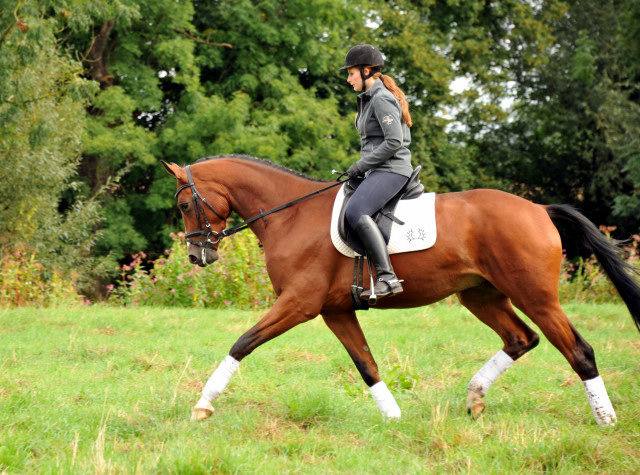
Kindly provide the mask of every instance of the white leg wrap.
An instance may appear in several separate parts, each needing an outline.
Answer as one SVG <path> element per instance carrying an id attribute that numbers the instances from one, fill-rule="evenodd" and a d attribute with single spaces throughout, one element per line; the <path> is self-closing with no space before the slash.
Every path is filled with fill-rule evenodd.
<path id="1" fill-rule="evenodd" d="M 223 360 L 207 382 L 202 392 L 203 398 L 210 402 L 216 399 L 223 391 L 240 364 L 240 362 L 234 359 L 232 356 L 228 355 Z"/>
<path id="2" fill-rule="evenodd" d="M 514 361 L 511 357 L 502 350 L 495 354 L 472 378 L 468 386 L 468 391 L 473 391 L 483 397 L 485 396 L 490 386 L 498 377 L 498 376 L 512 365 Z"/>
<path id="3" fill-rule="evenodd" d="M 215 411 L 210 401 L 208 400 L 203 396 L 202 396 L 198 402 L 194 407 L 194 409 L 203 409 L 211 412 Z"/>
<path id="4" fill-rule="evenodd" d="M 616 415 L 613 407 L 607 392 L 602 378 L 599 376 L 589 380 L 583 381 L 585 391 L 595 418 L 599 425 L 615 425 L 616 421 Z"/>
<path id="5" fill-rule="evenodd" d="M 373 398 L 381 411 L 384 418 L 393 419 L 400 419 L 401 415 L 401 411 L 393 396 L 384 382 L 385 381 L 381 381 L 370 387 L 370 391 Z"/>

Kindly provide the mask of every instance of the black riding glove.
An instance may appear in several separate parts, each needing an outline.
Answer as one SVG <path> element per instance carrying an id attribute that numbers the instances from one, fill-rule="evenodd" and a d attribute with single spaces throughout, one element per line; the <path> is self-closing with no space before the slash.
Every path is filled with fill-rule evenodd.
<path id="1" fill-rule="evenodd" d="M 347 177 L 350 179 L 354 178 L 360 175 L 361 173 L 357 165 L 357 163 L 353 163 L 349 168 L 346 173 Z"/>

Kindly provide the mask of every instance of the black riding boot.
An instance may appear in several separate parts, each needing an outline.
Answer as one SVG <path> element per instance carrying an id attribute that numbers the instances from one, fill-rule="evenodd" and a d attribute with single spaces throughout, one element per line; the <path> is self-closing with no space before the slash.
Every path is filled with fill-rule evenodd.
<path id="1" fill-rule="evenodd" d="M 364 215 L 360 217 L 355 229 L 366 250 L 368 258 L 372 261 L 376 271 L 376 281 L 374 287 L 376 298 L 380 298 L 401 293 L 403 289 L 401 285 L 401 281 L 397 278 L 391 265 L 385 241 L 377 225 L 370 216 Z M 365 300 L 369 300 L 372 295 L 371 289 L 363 292 L 360 297 Z"/>

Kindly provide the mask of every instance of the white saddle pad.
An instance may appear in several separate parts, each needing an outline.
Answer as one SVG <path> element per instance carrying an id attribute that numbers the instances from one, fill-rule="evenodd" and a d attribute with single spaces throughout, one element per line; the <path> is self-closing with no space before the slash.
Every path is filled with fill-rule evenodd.
<path id="1" fill-rule="evenodd" d="M 396 208 L 395 216 L 406 224 L 402 225 L 393 221 L 388 249 L 389 254 L 393 254 L 423 250 L 429 248 L 435 244 L 436 240 L 435 201 L 435 193 L 425 193 L 419 198 L 408 200 L 401 200 Z M 349 247 L 340 237 L 338 229 L 338 221 L 344 198 L 344 184 L 340 189 L 335 200 L 332 215 L 330 234 L 335 248 L 342 254 L 348 257 L 354 257 L 358 254 Z"/>

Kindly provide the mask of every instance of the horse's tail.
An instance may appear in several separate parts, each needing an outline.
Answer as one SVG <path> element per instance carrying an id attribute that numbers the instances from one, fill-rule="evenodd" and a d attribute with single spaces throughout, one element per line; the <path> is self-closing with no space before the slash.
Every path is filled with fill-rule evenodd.
<path id="1" fill-rule="evenodd" d="M 593 223 L 573 207 L 568 205 L 556 205 L 545 206 L 547 212 L 551 218 L 558 218 L 567 220 L 576 225 L 586 243 L 593 251 L 600 264 L 627 306 L 639 331 L 640 331 L 640 287 L 634 278 L 639 275 L 638 271 L 621 257 L 622 252 L 620 247 L 623 242 L 608 238 L 599 231 Z"/>

